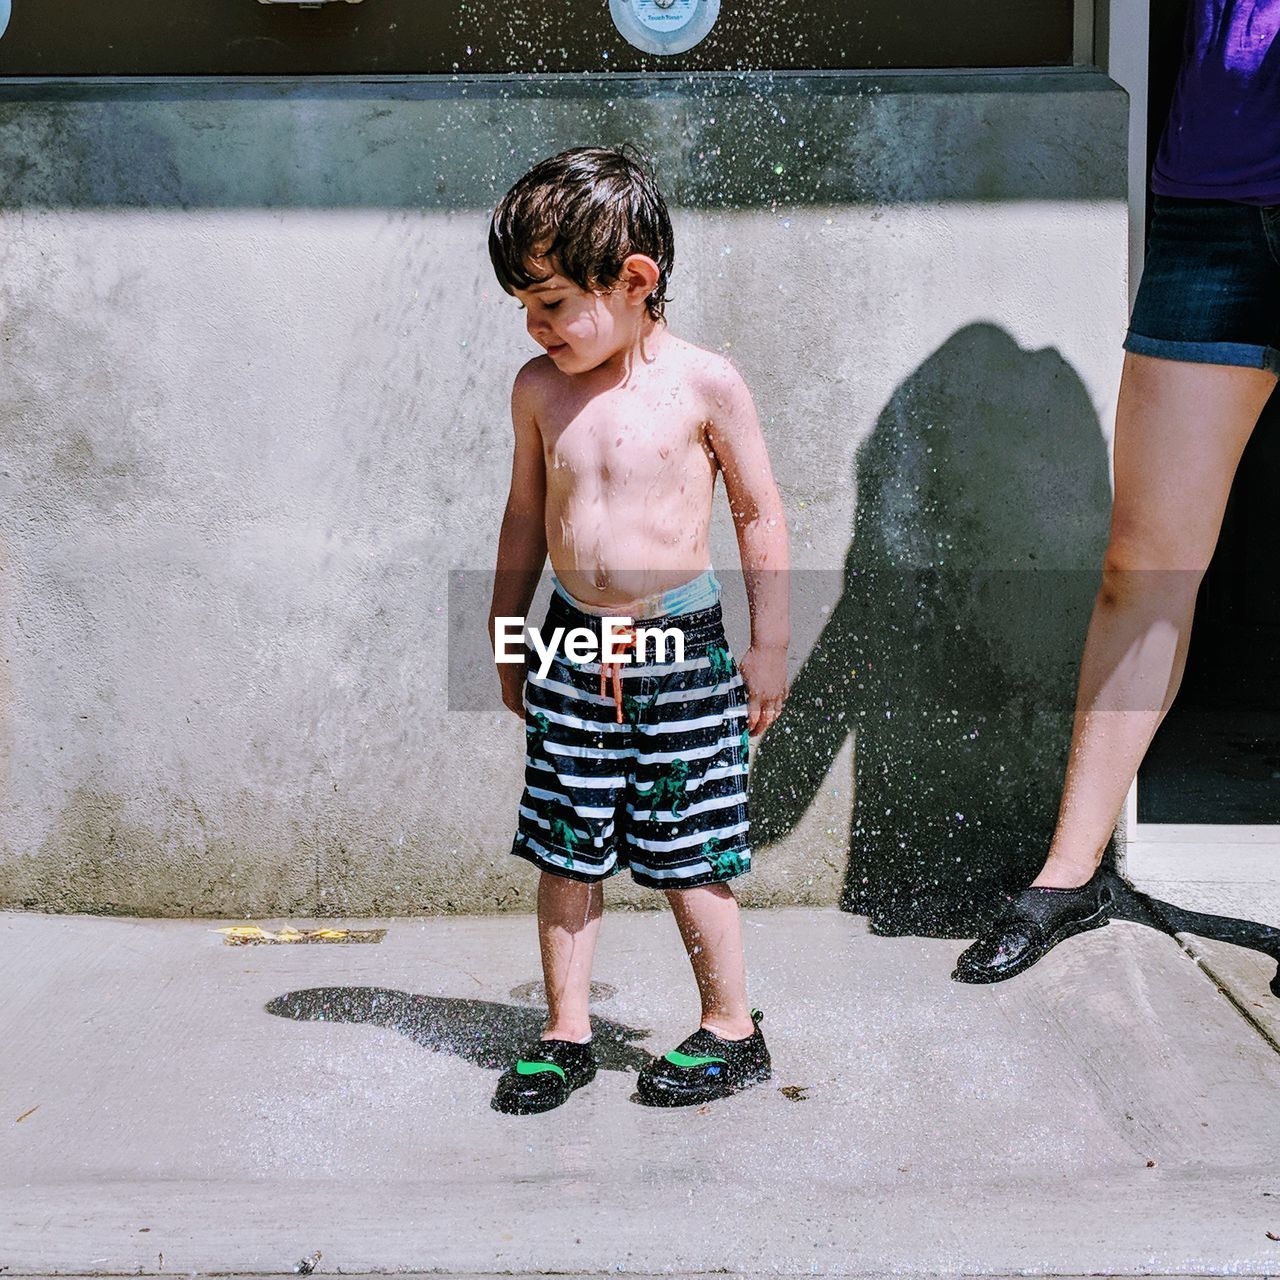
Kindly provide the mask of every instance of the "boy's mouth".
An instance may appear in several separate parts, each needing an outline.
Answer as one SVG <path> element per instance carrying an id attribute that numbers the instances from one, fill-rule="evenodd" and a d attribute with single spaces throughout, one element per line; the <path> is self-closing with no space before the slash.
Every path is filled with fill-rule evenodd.
<path id="1" fill-rule="evenodd" d="M 560 354 L 568 350 L 568 343 L 548 344 L 545 349 L 548 355 L 553 356 Z"/>

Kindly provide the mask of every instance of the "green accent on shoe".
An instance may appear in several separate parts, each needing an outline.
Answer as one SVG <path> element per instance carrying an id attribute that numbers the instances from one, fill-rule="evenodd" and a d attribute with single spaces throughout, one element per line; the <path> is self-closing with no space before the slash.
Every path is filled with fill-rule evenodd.
<path id="1" fill-rule="evenodd" d="M 554 1072 L 567 1082 L 566 1072 L 560 1066 L 553 1063 L 518 1060 L 516 1064 L 516 1070 L 519 1075 L 529 1076 L 547 1072 Z"/>
<path id="2" fill-rule="evenodd" d="M 677 1050 L 672 1050 L 664 1055 L 665 1060 L 676 1066 L 684 1068 L 691 1068 L 716 1063 L 727 1064 L 725 1058 L 710 1056 L 693 1056 L 685 1054 Z"/>

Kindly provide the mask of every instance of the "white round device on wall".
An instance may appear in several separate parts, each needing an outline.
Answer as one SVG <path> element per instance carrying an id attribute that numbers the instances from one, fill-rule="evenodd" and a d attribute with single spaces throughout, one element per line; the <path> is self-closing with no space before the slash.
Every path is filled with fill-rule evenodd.
<path id="1" fill-rule="evenodd" d="M 650 54 L 669 55 L 682 53 L 694 47 L 710 32 L 718 16 L 721 0 L 610 0 L 610 12 L 618 32 L 633 46 Z"/>
<path id="2" fill-rule="evenodd" d="M 11 14 L 11 4 L 10 0 L 0 0 L 0 36 L 3 36 L 9 22 Z"/>

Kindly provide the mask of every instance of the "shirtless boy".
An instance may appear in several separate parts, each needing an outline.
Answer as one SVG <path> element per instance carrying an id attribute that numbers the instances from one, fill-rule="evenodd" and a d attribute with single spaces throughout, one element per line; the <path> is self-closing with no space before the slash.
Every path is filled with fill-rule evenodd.
<path id="1" fill-rule="evenodd" d="M 639 1072 L 638 1094 L 653 1106 L 705 1103 L 770 1077 L 770 1058 L 748 998 L 738 906 L 727 882 L 750 868 L 747 796 L 748 733 L 761 734 L 780 712 L 786 692 L 788 542 L 784 514 L 751 396 L 729 360 L 674 337 L 663 318 L 674 243 L 667 209 L 650 173 L 628 152 L 582 147 L 537 164 L 503 199 L 492 219 L 488 246 L 499 282 L 525 309 L 528 334 L 546 352 L 523 365 L 513 386 L 514 460 L 498 548 L 489 638 L 499 618 L 524 618 L 549 552 L 555 585 L 542 639 L 558 628 L 589 628 L 599 640 L 608 617 L 683 633 L 683 661 L 651 649 L 610 662 L 572 661 L 561 651 L 542 675 L 539 664 L 499 664 L 503 703 L 526 722 L 526 783 L 512 852 L 539 867 L 538 926 L 549 1015 L 543 1033 L 500 1078 L 492 1105 L 502 1112 L 524 1114 L 556 1108 L 596 1074 L 588 1004 L 591 963 L 601 923 L 604 878 L 628 865 L 636 882 L 666 892 L 692 965 L 703 1010 L 699 1030 Z M 724 638 L 717 581 L 709 565 L 709 526 L 716 475 L 722 473 L 736 528 L 751 613 L 751 646 L 738 666 Z"/>

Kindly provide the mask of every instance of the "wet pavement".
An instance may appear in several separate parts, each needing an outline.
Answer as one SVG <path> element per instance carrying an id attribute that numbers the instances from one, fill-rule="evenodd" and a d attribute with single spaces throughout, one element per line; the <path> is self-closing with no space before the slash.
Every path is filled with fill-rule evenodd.
<path id="1" fill-rule="evenodd" d="M 535 929 L 529 916 L 350 922 L 389 930 L 378 944 L 232 947 L 213 929 L 223 922 L 0 915 L 6 1037 L 0 1064 L 0 1274 L 284 1274 L 319 1251 L 314 1274 L 855 1274 L 1280 1275 L 1280 1058 L 1267 1037 L 1276 964 L 1259 956 L 1209 972 L 1179 937 L 1126 920 L 1069 942 L 1020 979 L 985 989 L 949 982 L 959 941 L 872 937 L 861 919 L 826 909 L 749 913 L 751 986 L 775 1060 L 772 1083 L 698 1112 L 648 1110 L 632 1101 L 634 1071 L 649 1053 L 668 1050 L 696 1025 L 692 981 L 667 913 L 610 912 L 597 958 L 597 1035 L 606 1069 L 561 1110 L 536 1118 L 505 1118 L 487 1106 L 499 1068 L 539 1026 Z"/>

